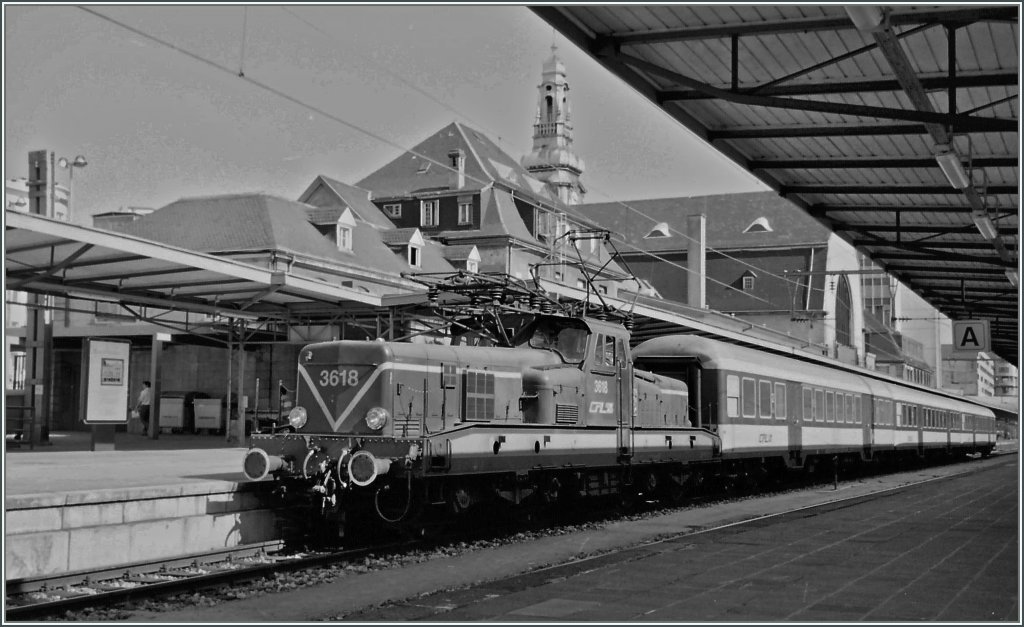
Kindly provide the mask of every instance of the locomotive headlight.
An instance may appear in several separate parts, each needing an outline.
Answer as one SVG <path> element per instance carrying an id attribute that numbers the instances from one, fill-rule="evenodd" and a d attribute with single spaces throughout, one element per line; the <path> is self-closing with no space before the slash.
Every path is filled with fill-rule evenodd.
<path id="1" fill-rule="evenodd" d="M 304 407 L 298 406 L 290 410 L 288 417 L 289 424 L 296 430 L 300 429 L 307 423 L 307 413 Z"/>
<path id="2" fill-rule="evenodd" d="M 390 417 L 389 413 L 386 409 L 379 407 L 374 407 L 368 411 L 365 417 L 365 422 L 368 427 L 373 430 L 380 430 L 387 422 Z"/>

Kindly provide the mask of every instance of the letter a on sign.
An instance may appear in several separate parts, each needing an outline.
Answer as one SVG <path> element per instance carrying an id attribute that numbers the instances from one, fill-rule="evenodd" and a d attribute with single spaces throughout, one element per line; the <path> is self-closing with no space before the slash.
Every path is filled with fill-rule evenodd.
<path id="1" fill-rule="evenodd" d="M 990 333 L 989 320 L 980 320 L 962 321 L 952 321 L 954 350 L 967 352 L 990 351 Z"/>

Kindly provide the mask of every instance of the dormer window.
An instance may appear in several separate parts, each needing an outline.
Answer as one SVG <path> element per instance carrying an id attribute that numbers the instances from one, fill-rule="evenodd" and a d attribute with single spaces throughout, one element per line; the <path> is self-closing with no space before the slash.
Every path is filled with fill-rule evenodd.
<path id="1" fill-rule="evenodd" d="M 350 208 L 346 208 L 339 217 L 335 225 L 335 241 L 339 251 L 351 252 L 353 248 L 353 235 L 356 224 L 353 213 Z"/>
<path id="2" fill-rule="evenodd" d="M 421 263 L 422 251 L 420 247 L 412 244 L 408 245 L 408 261 L 410 266 L 416 268 L 421 268 Z"/>
<path id="3" fill-rule="evenodd" d="M 471 259 L 467 259 L 466 263 L 466 267 L 467 271 L 473 273 L 478 273 L 479 269 L 478 261 Z"/>
<path id="4" fill-rule="evenodd" d="M 394 204 L 384 204 L 383 209 L 388 218 L 402 218 L 402 206 L 399 202 Z"/>
<path id="5" fill-rule="evenodd" d="M 773 230 L 765 217 L 760 217 L 750 224 L 744 231 L 744 233 L 772 232 Z"/>
<path id="6" fill-rule="evenodd" d="M 670 232 L 670 228 L 667 222 L 661 222 L 656 224 L 654 228 L 645 235 L 644 234 L 644 239 L 659 238 L 666 238 L 671 236 Z"/>
<path id="7" fill-rule="evenodd" d="M 429 170 L 432 162 L 428 161 L 423 161 L 425 162 L 421 163 L 417 171 L 417 174 L 426 174 Z"/>
<path id="8" fill-rule="evenodd" d="M 745 292 L 751 292 L 754 290 L 756 274 L 751 271 L 746 271 L 742 276 L 742 290 Z"/>
<path id="9" fill-rule="evenodd" d="M 425 200 L 421 201 L 421 226 L 428 227 L 437 226 L 439 223 L 439 202 L 438 198 L 433 200 Z"/>
<path id="10" fill-rule="evenodd" d="M 338 224 L 336 227 L 336 238 L 338 249 L 344 251 L 352 251 L 352 228 L 346 225 Z"/>

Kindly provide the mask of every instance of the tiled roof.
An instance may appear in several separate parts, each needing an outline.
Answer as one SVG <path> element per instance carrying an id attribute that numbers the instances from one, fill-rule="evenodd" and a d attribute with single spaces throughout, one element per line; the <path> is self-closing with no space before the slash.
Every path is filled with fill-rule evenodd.
<path id="1" fill-rule="evenodd" d="M 307 205 L 273 196 L 258 193 L 188 198 L 183 198 L 138 219 L 117 225 L 118 231 L 200 252 L 217 253 L 274 250 L 289 251 L 327 259 L 338 259 L 338 253 L 333 244 L 325 239 L 307 220 Z"/>
<path id="2" fill-rule="evenodd" d="M 320 206 L 309 211 L 311 221 L 320 224 L 325 224 L 337 219 L 345 207 L 351 208 L 357 218 L 380 228 L 393 228 L 393 224 L 370 199 L 370 192 L 323 175 L 318 175 L 299 198 L 299 202 L 310 202 L 311 198 L 318 189 L 322 188 L 329 190 L 339 204 L 323 205 L 320 201 L 315 203 Z"/>
<path id="3" fill-rule="evenodd" d="M 578 209 L 603 227 L 624 238 L 633 246 L 649 251 L 685 250 L 688 244 L 687 219 L 690 215 L 706 214 L 706 241 L 708 246 L 718 249 L 773 247 L 804 245 L 824 245 L 832 232 L 803 211 L 773 192 L 754 192 L 750 193 L 628 201 L 579 205 Z M 670 227 L 670 237 L 644 237 L 663 222 Z M 758 218 L 764 218 L 771 231 L 753 229 L 744 233 Z"/>
<path id="4" fill-rule="evenodd" d="M 181 199 L 135 221 L 114 225 L 118 231 L 200 252 L 225 253 L 276 251 L 289 252 L 375 273 L 392 274 L 397 279 L 400 273 L 409 269 L 407 263 L 383 243 L 382 235 L 388 233 L 365 222 L 358 222 L 354 228 L 352 251 L 342 251 L 307 221 L 308 205 L 264 194 L 232 195 Z M 452 267 L 438 253 L 424 256 L 424 265 L 435 271 L 452 271 Z"/>
<path id="5" fill-rule="evenodd" d="M 413 227 L 408 228 L 392 229 L 381 233 L 381 240 L 387 245 L 392 246 L 408 244 L 417 229 Z"/>
<path id="6" fill-rule="evenodd" d="M 471 244 L 466 244 L 462 245 L 450 245 L 445 247 L 443 251 L 443 257 L 451 261 L 463 261 L 468 259 L 475 246 Z"/>

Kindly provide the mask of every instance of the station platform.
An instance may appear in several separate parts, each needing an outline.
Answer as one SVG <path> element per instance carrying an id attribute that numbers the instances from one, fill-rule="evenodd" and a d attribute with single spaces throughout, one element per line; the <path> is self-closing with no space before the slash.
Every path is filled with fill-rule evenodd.
<path id="1" fill-rule="evenodd" d="M 103 490 L 132 487 L 190 483 L 209 481 L 233 483 L 246 480 L 241 471 L 246 445 L 228 441 L 221 435 L 161 434 L 158 439 L 127 433 L 115 433 L 114 451 L 91 451 L 91 432 L 51 432 L 48 444 L 36 444 L 34 451 L 26 446 L 5 449 L 4 495 L 47 494 L 87 490 Z"/>
<path id="2" fill-rule="evenodd" d="M 710 507 L 699 507 L 534 540 L 476 550 L 359 574 L 344 574 L 330 583 L 169 612 L 135 611 L 128 621 L 168 623 L 236 623 L 341 620 L 353 622 L 399 621 L 456 622 L 609 622 L 894 621 L 1019 621 L 1018 520 L 1019 468 L 1015 442 L 1011 451 L 988 459 L 873 477 L 778 495 L 759 496 Z M 870 496 L 885 489 L 895 490 L 882 497 Z M 834 503 L 822 510 L 800 509 Z"/>
<path id="3" fill-rule="evenodd" d="M 274 539 L 277 533 L 275 513 L 264 505 L 269 482 L 248 483 L 241 471 L 245 447 L 225 440 L 224 436 L 163 434 L 157 440 L 129 433 L 115 433 L 114 450 L 91 451 L 91 434 L 87 432 L 51 433 L 49 445 L 6 449 L 4 461 L 5 577 L 10 580 L 106 567 L 132 562 L 178 556 L 213 549 Z"/>

